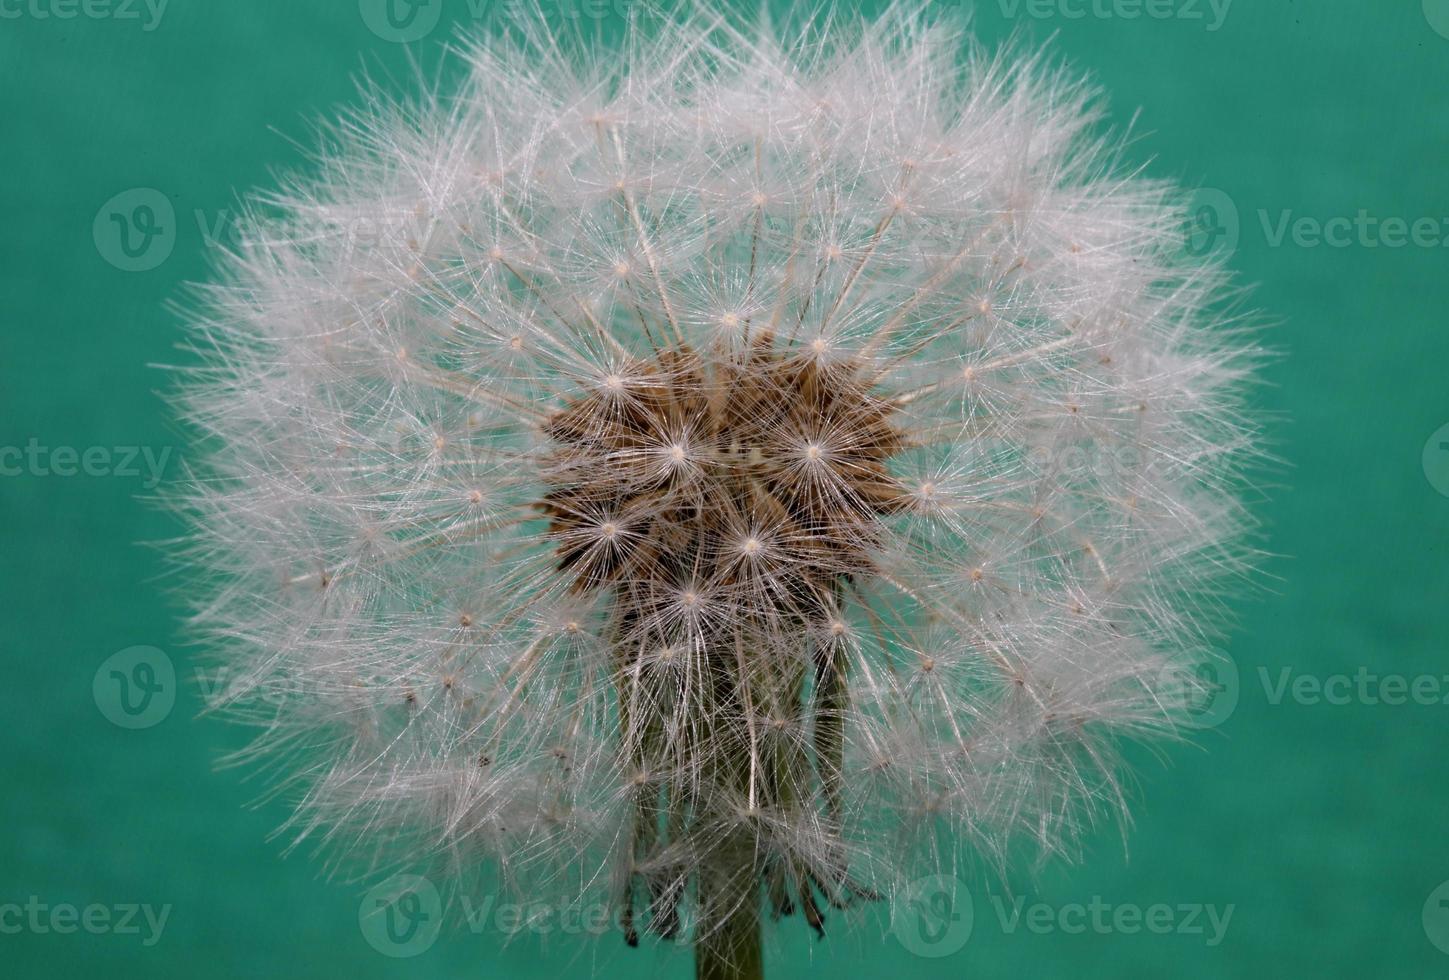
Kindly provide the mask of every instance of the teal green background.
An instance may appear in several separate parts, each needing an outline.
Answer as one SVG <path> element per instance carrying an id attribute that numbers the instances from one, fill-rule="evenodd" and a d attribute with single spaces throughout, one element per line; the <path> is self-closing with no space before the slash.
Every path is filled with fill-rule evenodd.
<path id="1" fill-rule="evenodd" d="M 977 9 L 977 31 L 991 44 L 1022 30 L 1101 82 L 1119 125 L 1138 113 L 1131 155 L 1155 174 L 1223 190 L 1242 222 L 1232 264 L 1274 324 L 1266 340 L 1281 352 L 1257 396 L 1283 463 L 1265 505 L 1268 587 L 1246 602 L 1228 651 L 1240 674 L 1237 710 L 1187 745 L 1129 752 L 1138 772 L 1128 847 L 1110 826 L 1090 836 L 1082 863 L 1011 876 L 1028 903 L 1232 904 L 1234 914 L 1219 946 L 1198 935 L 1007 931 L 988 896 L 1004 893 L 990 878 L 974 878 L 975 930 L 963 950 L 945 959 L 919 959 L 874 925 L 815 944 L 792 922 L 768 960 L 774 977 L 1425 977 L 1449 975 L 1449 959 L 1428 937 L 1449 934 L 1448 910 L 1425 926 L 1425 899 L 1449 877 L 1449 704 L 1332 704 L 1269 696 L 1284 669 L 1319 680 L 1358 672 L 1432 678 L 1443 695 L 1449 675 L 1449 500 L 1434 489 L 1420 453 L 1449 415 L 1449 248 L 1275 245 L 1271 232 L 1281 216 L 1435 218 L 1442 244 L 1449 224 L 1449 47 L 1449 3 L 1414 0 L 1236 0 L 1217 31 L 1201 20 L 1119 16 L 1032 17 L 1038 6 L 989 0 Z M 138 477 L 0 476 L 0 747 L 0 902 L 172 905 L 160 942 L 124 935 L 0 934 L 0 974 L 15 977 L 507 977 L 691 975 L 685 955 L 628 951 L 612 935 L 596 945 L 451 931 L 416 959 L 388 960 L 365 943 L 357 921 L 361 889 L 325 880 L 318 863 L 268 837 L 287 812 L 279 803 L 250 807 L 259 787 L 214 765 L 241 733 L 199 714 L 194 650 L 186 644 L 161 555 L 150 545 L 179 531 L 173 519 L 148 504 Z M 446 21 L 416 46 L 395 45 L 370 32 L 355 0 L 172 0 L 153 31 L 137 20 L 45 17 L 7 0 L 0 21 L 0 446 L 175 447 L 166 478 L 178 479 L 187 446 L 161 398 L 182 328 L 165 304 L 207 273 L 203 228 L 224 221 L 238 194 L 301 162 L 311 120 L 350 100 L 362 67 L 407 87 L 412 58 L 431 71 L 442 43 L 469 15 L 467 0 L 443 0 Z M 106 721 L 92 696 L 92 677 L 110 654 L 141 643 L 166 650 L 182 682 L 176 708 L 158 726 L 129 732 Z M 175 206 L 174 252 L 155 270 L 127 273 L 107 262 L 92 225 L 108 200 L 134 187 L 159 189 Z"/>

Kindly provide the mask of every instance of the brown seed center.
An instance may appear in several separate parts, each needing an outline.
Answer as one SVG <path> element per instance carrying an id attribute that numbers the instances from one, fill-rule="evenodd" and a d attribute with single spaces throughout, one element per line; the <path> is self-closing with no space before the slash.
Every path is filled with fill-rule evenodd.
<path id="1" fill-rule="evenodd" d="M 740 353 L 707 359 L 685 346 L 621 367 L 555 414 L 546 427 L 554 445 L 544 466 L 550 489 L 540 506 L 549 517 L 560 569 L 572 573 L 575 591 L 612 589 L 629 617 L 642 622 L 671 604 L 697 607 L 716 596 L 730 604 L 731 614 L 763 625 L 780 617 L 816 619 L 842 580 L 871 570 L 871 548 L 879 539 L 879 518 L 902 505 L 907 495 L 885 464 L 903 445 L 888 403 L 862 382 L 856 364 L 827 362 L 807 350 L 779 351 L 767 339 Z"/>

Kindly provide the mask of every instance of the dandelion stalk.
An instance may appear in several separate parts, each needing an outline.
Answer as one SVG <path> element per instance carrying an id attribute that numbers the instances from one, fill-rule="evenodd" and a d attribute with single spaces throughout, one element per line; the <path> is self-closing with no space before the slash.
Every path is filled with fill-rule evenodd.
<path id="1" fill-rule="evenodd" d="M 764 973 L 758 888 L 749 851 L 745 850 L 736 866 L 718 868 L 707 866 L 700 871 L 701 907 L 724 909 L 719 914 L 719 924 L 697 940 L 695 946 L 696 980 L 762 980 Z M 749 847 L 749 841 L 742 841 L 741 847 Z"/>

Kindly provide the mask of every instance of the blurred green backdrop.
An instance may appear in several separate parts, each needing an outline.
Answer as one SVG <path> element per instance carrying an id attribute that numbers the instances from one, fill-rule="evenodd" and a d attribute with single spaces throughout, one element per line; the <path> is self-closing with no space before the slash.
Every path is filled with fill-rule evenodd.
<path id="1" fill-rule="evenodd" d="M 1283 485 L 1264 507 L 1275 578 L 1268 593 L 1247 603 L 1220 692 L 1192 745 L 1132 753 L 1140 773 L 1128 850 L 1110 827 L 1091 838 L 1083 863 L 1016 877 L 1012 895 L 987 878 L 968 882 L 975 912 L 969 941 L 946 957 L 921 957 L 881 930 L 812 943 L 796 923 L 770 955 L 774 977 L 1418 977 L 1449 975 L 1449 704 L 1449 562 L 1449 384 L 1449 0 L 985 0 L 975 11 L 977 32 L 992 44 L 1018 31 L 1055 49 L 1106 87 L 1118 124 L 1137 116 L 1135 154 L 1153 173 L 1204 186 L 1200 247 L 1222 247 L 1277 325 L 1268 341 L 1283 351 L 1258 399 L 1287 420 L 1274 427 Z M 158 395 L 181 330 L 164 304 L 206 273 L 205 238 L 225 229 L 237 194 L 302 161 L 312 119 L 349 100 L 361 68 L 406 84 L 414 61 L 431 71 L 453 29 L 509 12 L 498 0 L 427 0 L 412 19 L 388 21 L 372 0 L 0 0 L 0 585 L 4 770 L 0 799 L 0 974 L 16 977 L 509 977 L 690 975 L 687 957 L 551 936 L 450 932 L 413 958 L 381 956 L 359 928 L 360 889 L 323 880 L 316 863 L 268 838 L 286 812 L 279 804 L 248 808 L 257 787 L 213 766 L 239 733 L 197 715 L 201 693 L 153 543 L 177 528 L 141 498 L 180 474 L 187 447 Z M 113 670 L 136 682 L 138 659 L 175 667 L 141 717 L 121 710 Z M 546 8 L 607 32 L 628 0 L 542 0 Z M 1160 902 L 1174 910 L 1158 932 L 1132 923 Z"/>

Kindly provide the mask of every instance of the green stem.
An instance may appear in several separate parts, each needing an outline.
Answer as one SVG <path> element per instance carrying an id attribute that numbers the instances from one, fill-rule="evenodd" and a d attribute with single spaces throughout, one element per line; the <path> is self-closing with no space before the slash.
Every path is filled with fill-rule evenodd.
<path id="1" fill-rule="evenodd" d="M 704 869 L 699 876 L 700 906 L 704 916 L 701 926 L 705 931 L 695 943 L 696 980 L 764 980 L 758 880 L 746 861 L 737 868 Z M 723 921 L 712 921 L 717 913 Z"/>

